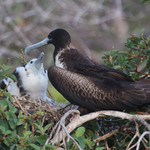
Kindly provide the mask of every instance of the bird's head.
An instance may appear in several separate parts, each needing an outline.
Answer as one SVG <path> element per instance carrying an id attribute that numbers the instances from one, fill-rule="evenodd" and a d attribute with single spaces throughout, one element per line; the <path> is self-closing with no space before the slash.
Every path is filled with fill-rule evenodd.
<path id="1" fill-rule="evenodd" d="M 42 52 L 39 56 L 38 58 L 34 58 L 31 60 L 25 65 L 25 69 L 27 72 L 31 72 L 37 74 L 38 72 L 42 72 L 42 74 L 44 70 L 43 63 L 43 59 L 44 53 Z"/>
<path id="2" fill-rule="evenodd" d="M 35 44 L 29 46 L 25 48 L 25 54 L 26 54 L 30 51 L 36 48 L 37 48 L 41 47 L 45 45 L 52 44 L 54 45 L 56 49 L 63 49 L 69 46 L 71 42 L 71 38 L 69 34 L 66 30 L 62 29 L 56 29 L 54 30 L 48 34 L 48 36 L 43 40 L 42 41 Z"/>

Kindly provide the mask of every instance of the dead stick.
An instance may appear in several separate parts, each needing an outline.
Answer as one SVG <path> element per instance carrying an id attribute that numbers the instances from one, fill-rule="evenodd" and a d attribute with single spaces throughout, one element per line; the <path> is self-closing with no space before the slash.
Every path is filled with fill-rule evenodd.
<path id="1" fill-rule="evenodd" d="M 115 130 L 108 133 L 102 136 L 101 136 L 94 140 L 95 143 L 97 143 L 110 137 L 120 131 L 118 130 L 120 129 L 115 129 Z"/>
<path id="2" fill-rule="evenodd" d="M 28 116 L 29 114 L 26 112 L 24 110 L 20 103 L 14 95 L 13 97 L 17 103 L 24 114 Z"/>

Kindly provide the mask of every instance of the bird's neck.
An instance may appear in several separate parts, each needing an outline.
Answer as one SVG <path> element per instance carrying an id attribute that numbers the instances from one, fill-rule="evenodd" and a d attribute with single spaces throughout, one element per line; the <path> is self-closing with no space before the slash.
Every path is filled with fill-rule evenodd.
<path id="1" fill-rule="evenodd" d="M 59 67 L 60 68 L 65 69 L 64 63 L 61 59 L 60 56 L 61 58 L 61 53 L 58 53 L 54 58 L 55 66 Z"/>
<path id="2" fill-rule="evenodd" d="M 54 58 L 55 66 L 65 69 L 66 69 L 66 63 L 67 59 L 69 59 L 68 55 L 72 54 L 70 53 L 74 48 L 75 47 L 71 44 L 67 45 L 65 45 L 67 46 L 63 48 L 61 47 L 55 47 L 54 56 L 53 55 Z"/>

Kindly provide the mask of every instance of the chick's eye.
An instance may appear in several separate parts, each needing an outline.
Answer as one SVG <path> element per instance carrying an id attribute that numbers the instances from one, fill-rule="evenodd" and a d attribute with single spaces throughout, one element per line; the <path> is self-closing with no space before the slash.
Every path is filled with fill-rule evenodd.
<path id="1" fill-rule="evenodd" d="M 34 61 L 29 62 L 32 64 L 33 62 Z"/>

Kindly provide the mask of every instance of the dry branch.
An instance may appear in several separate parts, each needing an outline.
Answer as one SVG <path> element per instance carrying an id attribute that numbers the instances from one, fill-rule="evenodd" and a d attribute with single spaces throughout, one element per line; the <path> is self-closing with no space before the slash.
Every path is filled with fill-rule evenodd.
<path id="1" fill-rule="evenodd" d="M 143 133 L 138 140 L 137 144 L 136 142 L 137 145 L 136 150 L 139 150 L 140 144 L 143 138 L 146 134 L 149 134 L 150 136 L 150 132 L 147 131 L 143 132 Z"/>
<path id="2" fill-rule="evenodd" d="M 100 117 L 108 116 L 115 117 L 123 119 L 131 120 L 135 121 L 135 120 L 139 121 L 139 119 L 150 120 L 150 115 L 132 115 L 127 113 L 116 111 L 97 111 L 99 112 L 95 112 L 82 116 L 77 115 L 66 127 L 66 128 L 68 132 L 69 133 L 70 133 L 75 129 L 83 124 L 84 124 L 84 123 L 97 118 Z M 54 136 L 52 140 L 50 141 L 53 145 L 55 143 L 59 143 L 63 140 L 64 136 L 66 137 L 67 135 L 63 129 L 58 133 L 58 134 Z M 74 113 L 72 112 L 77 113 L 77 110 L 70 110 L 67 114 L 68 115 Z M 66 116 L 66 114 L 65 115 L 63 116 Z"/>
<path id="3" fill-rule="evenodd" d="M 99 137 L 100 138 L 95 139 L 94 142 L 97 143 L 101 141 L 105 140 L 115 134 L 119 132 L 119 129 L 117 129 L 104 135 Z"/>
<path id="4" fill-rule="evenodd" d="M 126 150 L 129 150 L 133 148 L 137 145 L 135 144 L 131 146 L 132 143 L 132 144 L 136 137 L 139 137 L 141 135 L 139 134 L 139 127 L 137 122 L 135 122 L 135 125 L 136 125 L 136 132 L 135 135 L 133 137 L 130 141 L 127 147 Z M 131 146 L 131 147 L 130 146 Z"/>

